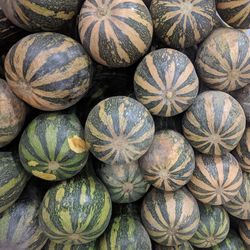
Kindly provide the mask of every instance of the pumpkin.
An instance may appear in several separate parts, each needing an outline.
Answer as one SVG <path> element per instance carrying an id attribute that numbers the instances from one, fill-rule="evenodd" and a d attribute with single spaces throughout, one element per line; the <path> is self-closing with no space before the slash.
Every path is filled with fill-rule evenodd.
<path id="1" fill-rule="evenodd" d="M 236 159 L 229 153 L 221 156 L 214 156 L 204 155 L 200 154 L 196 156 L 196 167 L 190 182 L 188 183 L 188 187 L 196 199 L 206 204 L 217 205 L 221 205 L 229 201 L 237 195 L 241 187 L 243 178 L 242 176 L 242 172 Z"/>
<path id="2" fill-rule="evenodd" d="M 249 70 L 250 58 L 250 41 L 245 33 L 241 31 L 229 28 L 219 28 L 214 31 L 204 42 L 200 47 L 197 54 L 196 61 L 196 66 L 197 72 L 203 82 L 213 89 L 228 92 L 236 90 L 241 88 L 247 85 L 250 81 L 250 74 Z"/>
<path id="3" fill-rule="evenodd" d="M 249 248 L 250 246 L 250 221 L 241 221 L 239 224 L 239 232 L 242 239 L 245 245 Z"/>
<path id="4" fill-rule="evenodd" d="M 185 242 L 184 243 L 177 246 L 167 247 L 169 246 L 164 246 L 157 244 L 155 244 L 154 249 L 155 250 L 193 250 L 193 248 L 191 244 L 187 241 Z"/>
<path id="5" fill-rule="evenodd" d="M 116 216 L 110 223 L 109 227 L 99 241 L 99 250 L 107 250 L 128 249 L 135 250 L 139 249 L 150 250 L 152 249 L 150 239 L 148 234 L 141 222 L 137 219 L 129 215 L 123 214 L 125 215 Z"/>
<path id="6" fill-rule="evenodd" d="M 199 0 L 201 1 L 192 0 L 188 1 L 184 0 L 171 0 L 167 1 L 163 0 L 153 0 L 150 7 L 150 11 L 152 16 L 154 28 L 155 33 L 158 38 L 168 46 L 175 48 L 186 48 L 191 47 L 199 43 L 205 39 L 209 34 L 212 30 L 214 25 L 216 12 L 215 4 L 213 0 Z"/>
<path id="7" fill-rule="evenodd" d="M 199 204 L 200 215 L 200 219 L 199 226 L 193 237 L 190 239 L 190 243 L 195 247 L 205 249 L 216 245 L 223 241 L 226 238 L 230 228 L 230 222 L 229 217 L 225 209 L 221 206 L 217 206 L 205 205 Z"/>
<path id="8" fill-rule="evenodd" d="M 82 7 L 79 18 L 79 34 L 84 47 L 97 62 L 103 65 L 111 67 L 125 67 L 131 65 L 136 62 L 139 58 L 145 54 L 151 45 L 153 29 L 152 24 L 152 20 L 149 12 L 142 0 L 126 0 L 128 1 L 116 0 L 108 1 L 86 0 Z"/>
<path id="9" fill-rule="evenodd" d="M 98 250 L 97 245 L 97 241 L 93 241 L 89 243 L 78 245 L 73 245 L 69 243 L 62 244 L 58 244 L 54 242 L 49 240 L 46 244 L 43 250 Z"/>
<path id="10" fill-rule="evenodd" d="M 250 29 L 250 10 L 249 12 L 250 6 L 250 2 L 247 0 L 236 0 L 238 1 L 230 0 L 217 0 L 217 6 L 216 6 L 219 13 L 222 18 L 226 23 L 235 28 L 244 29 Z"/>
<path id="11" fill-rule="evenodd" d="M 250 220 L 250 177 L 248 173 L 243 173 L 243 181 L 240 189 L 237 195 L 232 199 L 228 202 L 224 204 L 224 206 L 227 211 L 227 212 L 236 217 L 243 220 Z"/>
<path id="12" fill-rule="evenodd" d="M 21 28 L 32 32 L 41 31 L 48 31 L 57 30 L 61 28 L 70 21 L 77 15 L 79 9 L 82 2 L 81 0 L 60 0 L 54 1 L 46 0 L 42 1 L 28 0 L 23 1 L 21 0 L 12 0 L 10 1 L 0 0 L 0 4 L 5 14 L 10 21 Z"/>
<path id="13" fill-rule="evenodd" d="M 195 233 L 198 227 L 200 219 L 200 215 L 198 206 L 196 201 L 191 194 L 185 187 L 174 192 L 166 192 L 162 190 L 156 189 L 152 189 L 144 198 L 141 210 L 141 215 L 142 221 L 152 240 L 161 245 L 168 246 L 176 246 L 181 244 L 190 239 Z"/>
<path id="14" fill-rule="evenodd" d="M 5 146 L 15 139 L 17 135 L 18 135 L 24 124 L 27 112 L 27 109 L 25 103 L 16 97 L 12 92 L 7 84 L 4 80 L 0 79 L 0 148 L 4 147 Z"/>
<path id="15" fill-rule="evenodd" d="M 56 181 L 70 178 L 78 173 L 85 166 L 88 156 L 88 150 L 83 137 L 84 131 L 78 118 L 73 114 L 48 113 L 46 114 L 41 114 L 32 121 L 25 130 L 19 143 L 19 154 L 22 164 L 26 170 L 35 176 L 48 181 Z"/>
<path id="16" fill-rule="evenodd" d="M 155 129 L 153 119 L 148 110 L 141 104 L 135 100 L 129 97 L 119 96 L 115 96 L 104 100 L 97 104 L 91 111 L 88 116 L 85 126 L 85 137 L 90 150 L 95 157 L 106 164 L 113 165 L 117 164 L 118 165 L 126 164 L 139 159 L 149 148 L 153 140 Z"/>
<path id="17" fill-rule="evenodd" d="M 111 216 L 112 206 L 110 197 L 108 192 L 104 185 L 95 177 L 90 175 L 80 175 L 68 181 L 65 181 L 54 186 L 47 191 L 43 200 L 39 213 L 39 220 L 42 229 L 49 239 L 56 243 L 78 245 L 85 244 L 95 240 L 104 232 L 108 225 Z"/>
<path id="18" fill-rule="evenodd" d="M 5 61 L 6 78 L 10 87 L 15 94 L 33 107 L 46 111 L 61 110 L 71 106 L 80 100 L 89 88 L 92 75 L 92 64 L 90 59 L 80 44 L 71 38 L 57 33 L 43 32 L 27 36 L 14 45 L 7 54 Z"/>
<path id="19" fill-rule="evenodd" d="M 226 93 L 218 91 L 205 91 L 198 96 L 183 118 L 183 131 L 185 136 L 196 150 L 204 154 L 217 155 L 221 155 L 231 151 L 236 147 L 244 132 L 246 124 L 246 120 L 244 112 L 239 103 L 232 97 Z"/>
<path id="20" fill-rule="evenodd" d="M 147 107 L 152 114 L 166 117 L 173 116 L 183 112 L 190 106 L 198 94 L 199 80 L 193 65 L 186 55 L 176 50 L 170 49 L 161 49 L 152 52 L 145 57 L 144 58 L 139 65 L 136 70 L 134 78 L 134 85 L 136 97 L 139 101 Z"/>
<path id="21" fill-rule="evenodd" d="M 106 186 L 110 194 L 112 201 L 118 203 L 128 203 L 136 201 L 143 197 L 143 196 L 148 190 L 150 186 L 148 182 L 144 180 L 142 171 L 141 170 L 138 161 L 137 161 L 122 165 L 106 165 L 106 164 L 99 169 L 99 175 L 101 179 Z"/>
<path id="22" fill-rule="evenodd" d="M 180 134 L 172 130 L 163 130 L 156 133 L 153 142 L 151 146 L 147 152 L 140 160 L 140 165 L 144 172 L 144 178 L 151 183 L 155 187 L 167 191 L 174 191 L 180 188 L 189 182 L 192 176 L 195 166 L 195 161 L 194 152 L 192 148 L 185 138 Z"/>

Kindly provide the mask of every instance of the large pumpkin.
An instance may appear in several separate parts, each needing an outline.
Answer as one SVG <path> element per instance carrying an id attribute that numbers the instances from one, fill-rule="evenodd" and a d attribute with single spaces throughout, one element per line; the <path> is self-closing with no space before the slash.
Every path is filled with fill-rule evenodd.
<path id="1" fill-rule="evenodd" d="M 185 136 L 189 141 L 193 147 L 202 153 L 213 155 L 221 155 L 234 149 L 240 140 L 244 132 L 246 124 L 246 120 L 244 112 L 241 106 L 234 98 L 227 94 L 219 91 L 205 91 L 197 97 L 195 101 L 185 114 L 183 120 L 183 131 Z"/>
<path id="2" fill-rule="evenodd" d="M 184 242 L 184 243 L 177 246 L 165 246 L 157 244 L 154 245 L 154 250 L 193 250 L 193 248 L 191 244 L 188 241 Z"/>
<path id="3" fill-rule="evenodd" d="M 51 111 L 64 109 L 71 106 L 80 100 L 89 88 L 92 75 L 92 64 L 90 59 L 80 44 L 71 38 L 57 33 L 43 32 L 27 36 L 14 45 L 9 51 L 5 60 L 6 79 L 10 87 L 15 94 L 33 107 L 43 110 Z"/>
<path id="4" fill-rule="evenodd" d="M 249 249 L 250 247 L 250 221 L 240 221 L 239 226 L 239 232 L 242 239 L 245 244 Z"/>
<path id="5" fill-rule="evenodd" d="M 94 0 L 86 0 L 84 3 L 80 13 L 79 22 L 79 32 L 82 43 L 85 48 L 89 53 L 98 63 L 111 67 L 125 67 L 134 63 L 142 56 L 146 53 L 151 43 L 153 30 L 151 17 L 149 12 L 142 0 L 129 0 L 125 1 L 121 0 L 106 0 L 102 1 Z"/>

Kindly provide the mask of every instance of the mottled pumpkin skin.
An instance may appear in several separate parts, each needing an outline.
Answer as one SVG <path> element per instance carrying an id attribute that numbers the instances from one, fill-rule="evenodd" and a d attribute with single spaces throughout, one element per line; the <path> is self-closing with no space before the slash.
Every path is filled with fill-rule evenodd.
<path id="1" fill-rule="evenodd" d="M 0 148 L 5 146 L 11 142 L 19 133 L 23 126 L 26 117 L 27 109 L 27 108 L 24 102 L 15 96 L 7 84 L 4 80 L 0 79 Z"/>
<path id="2" fill-rule="evenodd" d="M 250 61 L 250 41 L 245 33 L 241 31 L 229 28 L 220 28 L 215 30 L 214 30 L 212 34 L 206 39 L 199 49 L 197 54 L 196 61 L 196 66 L 197 72 L 203 82 L 209 86 L 210 88 L 222 91 L 227 92 L 233 91 L 241 88 L 247 85 L 250 81 L 250 73 L 249 69 Z"/>
<path id="3" fill-rule="evenodd" d="M 103 165 L 99 170 L 99 175 L 101 179 L 106 186 L 110 194 L 112 201 L 118 203 L 128 203 L 136 201 L 143 197 L 148 190 L 151 185 L 142 177 L 144 177 L 143 173 L 139 165 L 138 160 L 130 163 L 121 165 Z"/>
<path id="4" fill-rule="evenodd" d="M 176 50 L 170 49 L 161 49 L 152 52 L 145 57 L 139 65 L 136 70 L 134 78 L 134 85 L 136 97 L 139 101 L 147 107 L 152 114 L 167 117 L 174 116 L 186 110 L 191 105 L 198 93 L 199 83 L 198 77 L 192 63 L 186 55 Z"/>
<path id="5" fill-rule="evenodd" d="M 6 79 L 10 87 L 15 94 L 33 107 L 47 111 L 61 110 L 70 107 L 80 100 L 89 88 L 92 76 L 92 63 L 90 58 L 80 44 L 71 38 L 57 33 L 43 32 L 27 36 L 14 45 L 9 51 L 5 60 Z"/>
<path id="6" fill-rule="evenodd" d="M 224 203 L 229 201 L 237 195 L 241 187 L 242 182 L 243 178 L 241 169 L 237 161 L 232 154 L 228 153 L 222 156 L 218 156 L 202 155 L 203 154 L 196 155 L 196 166 L 192 177 L 190 182 L 188 183 L 188 187 L 196 199 L 206 204 L 217 205 L 221 205 Z"/>
<path id="7" fill-rule="evenodd" d="M 216 12 L 215 7 L 215 2 L 212 0 L 192 0 L 188 1 L 182 0 L 153 0 L 150 7 L 150 11 L 152 16 L 155 33 L 161 40 L 163 42 L 167 45 L 174 48 L 187 48 L 195 45 L 199 43 L 205 39 L 209 34 L 212 30 L 214 25 Z"/>
<path id="8" fill-rule="evenodd" d="M 239 224 L 239 232 L 242 239 L 245 245 L 249 248 L 250 248 L 250 221 L 241 221 Z"/>
<path id="9" fill-rule="evenodd" d="M 196 201 L 186 188 L 182 188 L 174 192 L 167 192 L 157 189 L 152 189 L 145 197 L 142 206 L 141 211 L 141 215 L 142 221 L 152 240 L 156 242 L 161 245 L 168 246 L 174 246 L 179 245 L 190 239 L 194 234 L 197 230 L 200 219 L 200 215 L 198 206 Z"/>
<path id="10" fill-rule="evenodd" d="M 62 244 L 56 243 L 52 241 L 48 240 L 46 244 L 43 249 L 44 250 L 98 250 L 97 245 L 97 241 L 93 241 L 89 243 L 77 245 L 73 245 L 69 243 Z"/>
<path id="11" fill-rule="evenodd" d="M 126 164 L 139 159 L 149 148 L 153 140 L 155 129 L 153 119 L 148 110 L 141 104 L 132 98 L 121 96 L 116 96 L 114 97 L 108 98 L 102 101 L 93 108 L 89 114 L 85 126 L 85 137 L 92 154 L 101 161 L 107 164 L 111 165 L 118 164 L 116 165 Z"/>
<path id="12" fill-rule="evenodd" d="M 225 209 L 233 216 L 243 220 L 250 220 L 250 177 L 248 173 L 244 172 L 243 173 L 243 180 L 242 185 L 239 192 L 238 193 L 232 200 L 224 204 Z"/>
<path id="13" fill-rule="evenodd" d="M 238 1 L 232 0 L 216 0 L 217 4 L 217 10 L 224 21 L 231 26 L 235 28 L 242 29 L 250 29 L 250 10 L 249 12 L 250 6 L 250 2 L 247 0 L 236 0 Z"/>
<path id="14" fill-rule="evenodd" d="M 154 245 L 154 250 L 193 250 L 193 248 L 191 244 L 188 241 L 184 242 L 184 243 L 177 246 L 164 246 L 157 244 Z"/>
<path id="15" fill-rule="evenodd" d="M 13 23 L 19 27 L 32 32 L 41 31 L 50 31 L 57 30 L 61 28 L 68 22 L 72 20 L 77 14 L 81 4 L 83 0 L 55 0 L 57 1 L 45 0 L 41 1 L 35 0 L 12 0 L 10 1 L 0 0 L 0 4 L 5 14 L 8 18 Z"/>
<path id="16" fill-rule="evenodd" d="M 183 118 L 183 131 L 185 136 L 196 150 L 202 153 L 212 155 L 221 155 L 231 151 L 236 147 L 244 132 L 246 124 L 246 120 L 244 112 L 239 103 L 232 97 L 226 93 L 218 91 L 206 91 L 197 96 L 197 97 L 193 104 L 185 114 Z"/>
<path id="17" fill-rule="evenodd" d="M 84 3 L 80 13 L 79 22 L 79 32 L 82 43 L 85 48 L 89 53 L 98 63 L 111 67 L 126 67 L 134 63 L 147 52 L 151 44 L 153 31 L 152 20 L 149 11 L 142 0 L 130 0 L 126 1 L 120 0 L 106 0 L 102 1 L 92 0 L 86 0 Z"/>
<path id="18" fill-rule="evenodd" d="M 195 161 L 194 152 L 191 146 L 184 137 L 180 134 L 172 130 L 163 130 L 156 133 L 152 145 L 146 153 L 140 160 L 140 165 L 144 172 L 144 178 L 151 183 L 155 187 L 167 191 L 175 191 L 183 186 L 188 183 L 192 176 L 193 172 L 195 168 Z"/>

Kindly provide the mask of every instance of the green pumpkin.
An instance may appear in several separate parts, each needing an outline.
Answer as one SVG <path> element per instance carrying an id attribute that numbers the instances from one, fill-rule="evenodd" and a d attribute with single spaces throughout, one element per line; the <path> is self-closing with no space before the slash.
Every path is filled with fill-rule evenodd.
<path id="1" fill-rule="evenodd" d="M 49 240 L 48 241 L 44 247 L 43 250 L 98 250 L 97 246 L 97 242 L 95 241 L 93 241 L 89 243 L 78 245 L 73 245 L 69 243 L 61 244 L 58 243 L 58 244 Z"/>
<path id="2" fill-rule="evenodd" d="M 193 248 L 191 244 L 187 241 L 182 244 L 177 246 L 164 246 L 157 244 L 155 244 L 154 249 L 155 250 L 193 250 Z"/>

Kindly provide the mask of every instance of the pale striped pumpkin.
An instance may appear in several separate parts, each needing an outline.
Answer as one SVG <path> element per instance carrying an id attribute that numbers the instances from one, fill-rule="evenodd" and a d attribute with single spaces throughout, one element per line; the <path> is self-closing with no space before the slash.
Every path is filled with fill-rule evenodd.
<path id="1" fill-rule="evenodd" d="M 227 94 L 219 91 L 207 91 L 200 94 L 184 116 L 183 121 L 183 131 L 185 136 L 196 150 L 202 153 L 213 155 L 221 155 L 234 149 L 240 140 L 244 132 L 246 124 L 246 118 L 243 110 L 239 103 L 234 98 Z"/>
<path id="2" fill-rule="evenodd" d="M 92 75 L 92 63 L 90 58 L 80 44 L 71 38 L 57 33 L 44 32 L 37 33 L 27 36 L 14 45 L 9 51 L 5 60 L 5 69 L 7 82 L 14 93 L 20 98 L 32 106 L 39 109 L 48 111 L 61 110 L 71 106 L 80 100 L 89 88 Z"/>
<path id="3" fill-rule="evenodd" d="M 214 31 L 204 42 L 200 47 L 197 54 L 196 62 L 196 66 L 197 72 L 203 82 L 209 86 L 210 88 L 227 92 L 233 91 L 241 88 L 247 85 L 250 81 L 250 41 L 245 33 L 241 31 L 229 28 L 219 28 Z"/>
<path id="4" fill-rule="evenodd" d="M 146 53 L 151 43 L 153 30 L 151 17 L 149 12 L 142 0 L 129 0 L 125 1 L 121 0 L 105 0 L 101 1 L 95 0 L 86 0 L 84 3 L 80 13 L 79 22 L 79 32 L 82 43 L 85 48 L 89 53 L 98 63 L 111 67 L 125 67 L 134 63 L 142 56 Z"/>
<path id="5" fill-rule="evenodd" d="M 239 224 L 239 232 L 242 239 L 245 245 L 249 248 L 250 248 L 250 221 L 241 221 Z"/>
<path id="6" fill-rule="evenodd" d="M 237 195 L 241 187 L 242 182 L 243 178 L 241 169 L 237 161 L 232 154 L 228 153 L 221 156 L 197 155 L 196 158 L 196 167 L 190 182 L 188 183 L 188 187 L 196 199 L 206 204 L 217 205 L 221 205 L 229 201 Z"/>
<path id="7" fill-rule="evenodd" d="M 199 83 L 198 77 L 192 63 L 186 55 L 176 50 L 170 49 L 161 49 L 152 52 L 145 57 L 139 65 L 136 70 L 134 78 L 134 85 L 136 97 L 139 101 L 147 107 L 152 114 L 166 117 L 173 116 L 183 112 L 191 105 L 198 93 Z"/>

